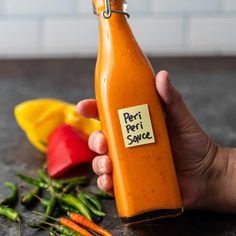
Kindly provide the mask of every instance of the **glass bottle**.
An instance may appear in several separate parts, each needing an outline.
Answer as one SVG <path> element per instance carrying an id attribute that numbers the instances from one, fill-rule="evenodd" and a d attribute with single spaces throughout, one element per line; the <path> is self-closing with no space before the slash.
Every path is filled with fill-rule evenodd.
<path id="1" fill-rule="evenodd" d="M 100 30 L 100 42 L 95 74 L 95 88 L 98 110 L 103 132 L 108 142 L 108 155 L 112 158 L 113 170 L 114 193 L 119 217 L 123 223 L 128 224 L 152 220 L 158 218 L 171 217 L 176 216 L 182 213 L 182 203 L 168 136 L 164 114 L 159 96 L 155 88 L 155 76 L 152 68 L 149 62 L 138 45 L 127 22 L 127 13 L 124 12 L 125 0 L 93 0 L 94 9 L 99 18 Z"/>

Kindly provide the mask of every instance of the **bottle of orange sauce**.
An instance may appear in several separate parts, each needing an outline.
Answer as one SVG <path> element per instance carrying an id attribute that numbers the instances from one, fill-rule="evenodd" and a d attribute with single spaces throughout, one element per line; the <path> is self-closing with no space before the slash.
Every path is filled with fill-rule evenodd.
<path id="1" fill-rule="evenodd" d="M 164 115 L 159 96 L 155 88 L 155 76 L 152 67 L 138 45 L 134 37 L 126 19 L 128 15 L 124 10 L 125 0 L 93 0 L 94 10 L 98 16 L 100 23 L 100 43 L 95 74 L 95 87 L 98 110 L 103 132 L 108 142 L 108 153 L 112 160 L 113 166 L 113 177 L 115 198 L 119 217 L 124 224 L 131 224 L 160 218 L 177 216 L 182 213 L 182 203 L 168 136 Z"/>

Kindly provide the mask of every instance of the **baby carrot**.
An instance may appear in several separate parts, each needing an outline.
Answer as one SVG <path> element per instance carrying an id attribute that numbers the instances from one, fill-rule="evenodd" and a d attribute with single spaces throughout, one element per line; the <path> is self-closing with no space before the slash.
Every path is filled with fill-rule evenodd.
<path id="1" fill-rule="evenodd" d="M 90 229 L 104 236 L 112 236 L 112 234 L 111 234 L 107 231 L 101 227 L 97 225 L 91 221 L 87 219 L 87 218 L 80 214 L 74 213 L 70 213 L 69 216 L 73 221 Z"/>
<path id="2" fill-rule="evenodd" d="M 84 236 L 92 236 L 92 234 L 91 234 L 86 230 L 79 226 L 75 223 L 70 220 L 63 217 L 62 216 L 59 220 L 59 223 L 65 226 L 66 226 L 71 229 L 83 235 Z"/>

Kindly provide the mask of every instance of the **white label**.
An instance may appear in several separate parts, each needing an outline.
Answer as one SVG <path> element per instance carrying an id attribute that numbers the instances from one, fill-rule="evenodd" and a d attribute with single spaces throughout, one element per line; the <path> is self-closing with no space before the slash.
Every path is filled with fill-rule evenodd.
<path id="1" fill-rule="evenodd" d="M 150 116 L 149 109 L 147 104 L 136 106 L 135 106 L 118 110 L 119 117 L 123 135 L 124 142 L 126 148 L 142 145 L 153 143 L 155 142 Z"/>

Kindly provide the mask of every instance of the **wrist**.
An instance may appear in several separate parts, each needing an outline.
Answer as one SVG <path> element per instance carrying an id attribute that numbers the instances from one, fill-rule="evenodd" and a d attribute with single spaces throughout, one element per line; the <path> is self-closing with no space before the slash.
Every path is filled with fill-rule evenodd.
<path id="1" fill-rule="evenodd" d="M 217 155 L 220 147 L 213 143 L 206 135 L 206 152 L 197 164 L 197 168 L 192 169 L 187 172 L 182 173 L 178 173 L 179 180 L 181 184 L 182 198 L 185 209 L 206 209 L 208 205 L 207 203 L 208 199 L 208 180 L 211 179 L 210 176 L 211 169 Z"/>
<path id="2" fill-rule="evenodd" d="M 223 212 L 236 212 L 236 192 L 235 188 L 236 182 L 236 149 L 229 148 L 225 147 L 222 147 L 218 145 L 213 144 L 211 145 L 215 145 L 216 150 L 214 155 L 210 157 L 211 161 L 209 166 L 203 174 L 203 180 L 204 180 L 202 192 L 198 202 L 198 208 L 208 210 Z"/>

